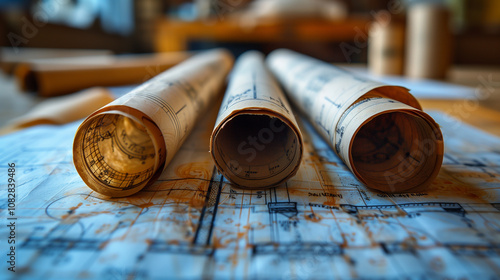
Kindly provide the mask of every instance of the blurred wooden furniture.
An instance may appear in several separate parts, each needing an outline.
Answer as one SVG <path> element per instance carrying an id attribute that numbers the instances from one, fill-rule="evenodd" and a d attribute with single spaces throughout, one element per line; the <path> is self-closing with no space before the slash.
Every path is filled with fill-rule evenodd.
<path id="1" fill-rule="evenodd" d="M 435 110 L 443 112 L 463 122 L 473 126 L 491 134 L 498 136 L 500 136 L 500 112 L 484 106 L 484 104 L 475 100 L 465 100 L 461 99 L 451 100 L 427 99 L 419 99 L 424 111 Z M 439 125 L 445 125 L 444 123 Z"/>
<path id="2" fill-rule="evenodd" d="M 157 23 L 157 27 L 155 39 L 155 50 L 159 52 L 170 51 L 178 51 L 187 50 L 190 41 L 206 40 L 213 42 L 250 42 L 254 43 L 283 42 L 306 42 L 312 45 L 315 43 L 336 42 L 352 42 L 356 40 L 364 44 L 366 40 L 367 29 L 370 21 L 369 18 L 349 18 L 344 20 L 333 21 L 313 19 L 283 20 L 268 22 L 258 22 L 254 24 L 248 23 L 242 20 L 206 21 L 196 21 L 190 22 L 174 20 L 162 20 Z"/>

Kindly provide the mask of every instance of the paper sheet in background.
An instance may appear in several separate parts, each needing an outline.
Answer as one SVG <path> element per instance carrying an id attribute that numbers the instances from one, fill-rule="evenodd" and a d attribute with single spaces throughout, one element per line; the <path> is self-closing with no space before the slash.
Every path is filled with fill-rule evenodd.
<path id="1" fill-rule="evenodd" d="M 346 67 L 344 68 L 355 74 L 363 76 L 375 81 L 377 81 L 391 85 L 395 85 L 405 87 L 411 89 L 410 93 L 418 99 L 465 99 L 472 100 L 477 98 L 476 89 L 471 87 L 454 84 L 436 80 L 426 79 L 412 79 L 402 76 L 377 76 L 370 73 L 366 67 Z"/>
<path id="2" fill-rule="evenodd" d="M 130 197 L 103 201 L 83 183 L 72 164 L 71 145 L 78 122 L 60 127 L 39 126 L 0 138 L 2 175 L 0 194 L 2 228 L 0 272 L 2 280 L 16 276 L 22 279 L 120 279 L 124 278 L 151 279 L 184 277 L 192 279 L 200 277 L 277 279 L 386 278 L 496 278 L 500 273 L 500 139 L 463 124 L 457 130 L 455 121 L 440 113 L 431 114 L 442 127 L 446 146 L 445 161 L 438 177 L 426 192 L 388 195 L 363 187 L 307 123 L 301 122 L 305 145 L 303 163 L 296 176 L 282 186 L 264 191 L 234 190 L 215 170 L 207 148 L 216 113 L 215 107 L 211 118 L 199 123 L 157 183 Z M 16 162 L 16 273 L 8 272 L 6 260 L 7 210 L 6 175 L 8 162 Z"/>

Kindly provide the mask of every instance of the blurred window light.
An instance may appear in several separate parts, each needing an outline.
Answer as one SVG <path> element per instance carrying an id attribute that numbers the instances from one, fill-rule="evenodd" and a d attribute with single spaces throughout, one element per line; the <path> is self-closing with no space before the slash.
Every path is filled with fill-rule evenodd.
<path id="1" fill-rule="evenodd" d="M 133 32 L 134 26 L 133 0 L 40 0 L 32 7 L 32 14 L 40 17 L 44 17 L 47 22 L 66 25 L 76 28 L 84 29 L 88 28 L 94 23 L 96 19 L 100 20 L 102 27 L 106 32 L 124 35 L 128 35 Z"/>
<path id="2" fill-rule="evenodd" d="M 181 19 L 187 21 L 193 21 L 197 19 L 198 15 L 197 8 L 195 4 L 193 3 L 183 3 L 178 7 L 177 12 L 177 16 Z"/>

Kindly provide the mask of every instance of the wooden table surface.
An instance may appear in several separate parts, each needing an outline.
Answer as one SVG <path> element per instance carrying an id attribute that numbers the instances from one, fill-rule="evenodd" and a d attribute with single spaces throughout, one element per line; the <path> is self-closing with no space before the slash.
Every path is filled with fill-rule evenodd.
<path id="1" fill-rule="evenodd" d="M 454 100 L 439 100 L 423 99 L 419 100 L 425 112 L 426 111 L 431 110 L 439 110 L 465 123 L 469 124 L 489 133 L 500 136 L 500 111 L 495 110 L 485 106 L 481 102 L 474 100 L 464 100 L 460 99 Z"/>

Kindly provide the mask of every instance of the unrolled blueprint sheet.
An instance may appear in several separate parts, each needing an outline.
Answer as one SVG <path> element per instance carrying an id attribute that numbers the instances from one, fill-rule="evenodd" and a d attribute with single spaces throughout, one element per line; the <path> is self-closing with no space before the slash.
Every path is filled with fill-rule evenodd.
<path id="1" fill-rule="evenodd" d="M 59 127 L 42 126 L 29 129 L 0 138 L 2 175 L 1 190 L 1 247 L 0 278 L 41 279 L 157 279 L 214 277 L 220 279 L 348 279 L 413 278 L 491 279 L 500 276 L 500 140 L 437 112 L 430 113 L 442 127 L 445 140 L 445 160 L 439 176 L 429 188 L 404 194 L 387 194 L 367 189 L 358 182 L 327 145 L 304 120 L 300 122 L 304 136 L 305 152 L 302 165 L 296 176 L 282 186 L 263 191 L 234 189 L 215 170 L 208 151 L 208 142 L 215 118 L 215 109 L 212 119 L 208 118 L 196 127 L 158 182 L 131 197 L 115 199 L 103 199 L 89 189 L 76 173 L 71 156 L 72 142 L 78 123 Z M 12 161 L 16 166 L 15 176 L 17 187 L 15 213 L 15 272 L 9 272 L 7 235 L 9 237 L 6 182 L 7 166 Z"/>

